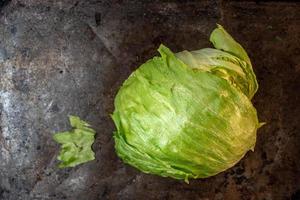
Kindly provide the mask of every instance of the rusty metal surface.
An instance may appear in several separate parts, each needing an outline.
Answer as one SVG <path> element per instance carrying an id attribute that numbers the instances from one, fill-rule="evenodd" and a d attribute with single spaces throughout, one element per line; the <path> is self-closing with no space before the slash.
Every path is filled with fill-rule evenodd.
<path id="1" fill-rule="evenodd" d="M 300 126 L 299 92 L 300 84 L 300 3 L 269 2 L 255 3 L 256 2 L 192 1 L 185 3 L 178 1 L 73 1 L 27 0 L 21 1 L 13 0 L 5 2 L 1 0 L 0 22 L 0 200 L 51 199 L 85 199 L 89 200 L 104 199 L 247 199 L 300 199 Z M 159 44 L 163 43 L 176 52 L 185 49 L 198 49 L 209 46 L 208 37 L 216 22 L 222 24 L 249 52 L 261 88 L 253 100 L 261 120 L 268 123 L 259 131 L 255 152 L 249 152 L 235 167 L 208 179 L 193 180 L 188 184 L 167 178 L 144 174 L 122 163 L 115 154 L 113 145 L 112 134 L 114 127 L 109 115 L 113 110 L 113 99 L 119 86 L 134 69 L 154 55 Z M 98 133 L 93 148 L 96 153 L 96 160 L 70 169 L 57 169 L 56 156 L 60 147 L 51 139 L 55 132 L 69 129 L 68 114 L 77 115 L 91 123 Z"/>

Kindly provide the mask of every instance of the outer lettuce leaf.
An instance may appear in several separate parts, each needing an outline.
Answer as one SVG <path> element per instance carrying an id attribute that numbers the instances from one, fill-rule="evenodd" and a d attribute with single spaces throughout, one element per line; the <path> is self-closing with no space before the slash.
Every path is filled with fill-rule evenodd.
<path id="1" fill-rule="evenodd" d="M 256 132 L 259 125 L 256 112 L 249 99 L 238 87 L 234 87 L 227 79 L 212 72 L 210 57 L 205 61 L 209 65 L 192 68 L 188 66 L 174 55 L 167 47 L 161 45 L 159 49 L 161 57 L 155 57 L 144 64 L 139 68 L 124 82 L 115 99 L 115 110 L 112 116 L 117 130 L 114 134 L 116 153 L 124 161 L 146 173 L 151 173 L 163 176 L 168 176 L 177 179 L 202 178 L 214 175 L 229 168 L 239 161 L 249 149 L 253 149 L 256 141 Z M 233 67 L 228 69 L 242 78 L 245 76 L 245 71 L 239 69 L 232 62 Z M 231 61 L 221 61 L 226 63 Z"/>
<path id="2" fill-rule="evenodd" d="M 252 68 L 251 62 L 248 55 L 242 46 L 231 37 L 227 32 L 221 25 L 217 25 L 217 27 L 212 33 L 210 37 L 210 40 L 213 44 L 216 49 L 219 49 L 225 51 L 234 55 L 241 59 L 241 60 L 245 62 L 246 63 L 241 62 L 241 66 L 246 74 L 248 80 L 249 86 L 249 91 L 246 95 L 251 99 L 254 95 L 258 89 L 258 85 L 255 74 Z"/>
<path id="3" fill-rule="evenodd" d="M 257 91 L 258 87 L 255 75 L 253 71 L 251 63 L 249 58 L 246 52 L 242 46 L 238 43 L 225 31 L 221 25 L 218 26 L 212 33 L 210 37 L 210 41 L 212 42 L 216 49 L 207 48 L 194 51 L 183 51 L 175 54 L 176 56 L 184 62 L 187 66 L 214 73 L 220 77 L 226 79 L 229 83 L 238 88 L 246 95 L 251 99 Z"/>
<path id="4" fill-rule="evenodd" d="M 227 80 L 231 85 L 240 89 L 245 95 L 250 96 L 250 89 L 251 91 L 249 80 L 242 66 L 246 66 L 246 63 L 235 56 L 229 53 L 216 49 L 208 48 L 195 51 L 184 51 L 176 53 L 176 57 L 183 61 L 187 66 L 212 73 Z"/>
<path id="5" fill-rule="evenodd" d="M 250 64 L 251 64 L 250 60 L 248 55 L 242 46 L 233 39 L 221 25 L 217 25 L 217 28 L 211 33 L 210 40 L 213 44 L 216 49 L 218 49 L 223 50 L 232 54 L 236 56 Z"/>
<path id="6" fill-rule="evenodd" d="M 74 128 L 70 131 L 58 133 L 53 136 L 54 140 L 60 144 L 61 144 L 61 150 L 58 156 L 58 160 L 63 161 L 59 165 L 60 168 L 71 167 L 96 159 L 91 147 L 94 141 L 95 131 L 91 129 L 89 124 L 82 120 L 78 117 L 74 116 L 69 116 L 70 124 Z"/>

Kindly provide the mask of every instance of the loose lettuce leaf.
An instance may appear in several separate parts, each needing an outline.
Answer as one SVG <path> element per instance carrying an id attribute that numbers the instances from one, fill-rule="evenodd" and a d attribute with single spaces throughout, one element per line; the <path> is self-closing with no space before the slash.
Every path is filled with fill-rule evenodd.
<path id="1" fill-rule="evenodd" d="M 57 159 L 61 161 L 59 165 L 60 168 L 71 167 L 90 161 L 95 159 L 95 155 L 91 147 L 94 141 L 95 132 L 88 123 L 82 120 L 76 116 L 69 116 L 70 123 L 73 128 L 72 130 L 65 132 L 56 133 L 53 137 L 55 141 L 61 144 L 61 149 Z"/>

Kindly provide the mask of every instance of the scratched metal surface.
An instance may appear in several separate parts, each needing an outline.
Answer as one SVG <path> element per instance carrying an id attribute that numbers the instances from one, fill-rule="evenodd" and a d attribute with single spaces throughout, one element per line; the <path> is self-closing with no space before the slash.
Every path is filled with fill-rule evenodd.
<path id="1" fill-rule="evenodd" d="M 58 1 L 43 0 L 5 1 L 1 0 L 0 7 L 0 196 L 2 200 L 53 199 L 85 199 L 89 200 L 104 199 L 286 199 L 300 199 L 300 135 L 299 130 L 300 112 L 299 108 L 300 68 L 300 7 L 299 3 L 269 2 L 260 2 L 189 1 L 185 4 L 178 1 L 161 2 L 157 1 L 74 1 L 70 0 Z M 191 181 L 190 185 L 175 180 L 144 174 L 122 163 L 115 154 L 113 145 L 112 134 L 114 127 L 109 115 L 113 110 L 113 99 L 119 86 L 135 68 L 156 54 L 156 50 L 160 43 L 164 43 L 174 51 L 198 49 L 209 46 L 208 37 L 217 22 L 225 26 L 232 35 L 245 46 L 251 57 L 261 87 L 254 99 L 261 120 L 268 122 L 259 132 L 257 144 L 254 152 L 250 152 L 235 167 L 211 178 Z M 77 115 L 91 123 L 98 133 L 93 148 L 96 153 L 96 160 L 71 169 L 57 169 L 56 156 L 60 147 L 52 140 L 53 133 L 69 129 L 67 115 Z"/>

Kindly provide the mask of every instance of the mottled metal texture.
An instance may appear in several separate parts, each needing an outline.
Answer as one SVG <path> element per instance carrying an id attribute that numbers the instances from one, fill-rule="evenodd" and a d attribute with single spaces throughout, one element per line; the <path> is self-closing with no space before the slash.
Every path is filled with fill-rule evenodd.
<path id="1" fill-rule="evenodd" d="M 75 200 L 118 199 L 122 200 L 141 199 L 153 200 L 160 199 L 226 199 L 230 200 L 249 199 L 300 199 L 300 110 L 299 105 L 300 91 L 300 3 L 232 1 L 168 1 L 88 1 L 13 0 L 5 2 L 1 0 L 0 20 L 0 200 L 33 200 L 64 199 Z M 164 43 L 174 51 L 198 49 L 209 46 L 208 36 L 217 22 L 223 25 L 249 52 L 260 86 L 259 91 L 253 100 L 261 120 L 268 123 L 259 130 L 255 151 L 249 153 L 234 167 L 213 177 L 205 179 L 193 180 L 189 184 L 167 178 L 144 174 L 122 163 L 117 157 L 114 151 L 112 135 L 114 127 L 109 115 L 113 110 L 113 99 L 120 85 L 133 70 L 155 54 L 160 43 Z M 77 115 L 91 123 L 98 133 L 93 148 L 96 153 L 96 160 L 70 169 L 58 169 L 56 158 L 60 147 L 51 139 L 55 132 L 69 129 L 68 114 Z"/>

